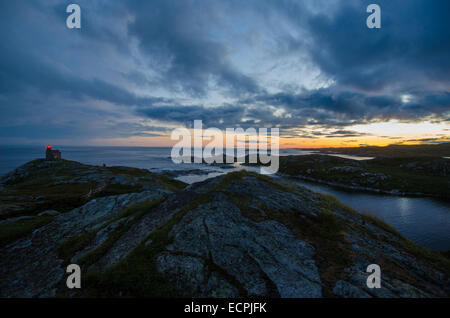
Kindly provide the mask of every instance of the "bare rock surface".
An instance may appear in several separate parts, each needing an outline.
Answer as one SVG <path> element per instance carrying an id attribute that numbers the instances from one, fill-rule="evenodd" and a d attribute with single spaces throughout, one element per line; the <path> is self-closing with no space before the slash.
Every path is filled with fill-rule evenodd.
<path id="1" fill-rule="evenodd" d="M 54 296 L 56 291 L 55 286 L 62 278 L 64 274 L 63 261 L 58 255 L 57 248 L 66 240 L 96 228 L 117 217 L 120 212 L 131 205 L 161 196 L 158 192 L 143 192 L 141 193 L 126 194 L 95 199 L 84 205 L 58 217 L 51 223 L 35 230 L 28 236 L 0 249 L 0 278 L 0 297 L 45 297 Z"/>
<path id="2" fill-rule="evenodd" d="M 153 182 L 153 186 L 140 192 L 93 198 L 81 206 L 64 213 L 54 215 L 54 220 L 0 249 L 0 297 L 46 297 L 58 295 L 83 297 L 100 296 L 158 296 L 237 297 L 251 296 L 280 297 L 450 297 L 449 261 L 441 255 L 415 246 L 381 221 L 359 214 L 331 197 L 318 194 L 279 178 L 264 177 L 253 173 L 240 171 L 196 183 L 174 192 L 157 180 Z M 82 268 L 83 286 L 82 290 L 68 291 L 65 285 L 65 265 L 70 262 L 78 263 Z M 369 264 L 378 264 L 382 270 L 381 289 L 371 289 L 365 284 L 369 274 L 366 270 Z M 23 179 L 26 172 L 6 177 L 11 182 Z"/>
<path id="3" fill-rule="evenodd" d="M 67 212 L 88 202 L 98 197 L 128 193 L 147 191 L 158 188 L 167 193 L 185 187 L 183 183 L 164 176 L 152 173 L 149 170 L 117 166 L 107 167 L 87 165 L 72 161 L 64 160 L 51 160 L 37 159 L 17 168 L 9 173 L 0 177 L 0 220 L 21 216 L 33 216 L 47 210 L 55 210 L 59 212 Z"/>

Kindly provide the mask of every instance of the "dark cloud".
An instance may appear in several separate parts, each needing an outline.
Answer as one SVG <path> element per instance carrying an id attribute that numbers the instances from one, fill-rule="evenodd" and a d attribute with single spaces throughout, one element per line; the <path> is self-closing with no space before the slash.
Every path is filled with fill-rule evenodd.
<path id="1" fill-rule="evenodd" d="M 400 1 L 378 0 L 382 10 L 382 29 L 370 30 L 365 25 L 367 1 L 254 1 L 163 0 L 115 2 L 79 0 L 82 10 L 82 30 L 68 30 L 65 26 L 67 1 L 0 2 L 0 134 L 0 138 L 46 138 L 57 136 L 68 139 L 83 138 L 104 138 L 159 135 L 167 133 L 147 121 L 168 122 L 188 126 L 196 119 L 202 119 L 207 126 L 220 128 L 242 126 L 278 127 L 286 137 L 356 137 L 357 133 L 346 131 L 345 126 L 395 119 L 406 121 L 420 121 L 426 118 L 435 122 L 450 121 L 450 21 L 447 17 L 450 7 L 450 1 L 409 0 L 407 5 Z M 310 84 L 308 89 L 297 83 L 295 67 L 285 69 L 284 73 L 261 73 L 292 57 L 299 58 L 291 65 L 310 63 L 320 76 L 328 80 L 327 85 Z M 298 130 L 309 125 L 324 127 L 323 135 Z M 273 85 L 281 77 L 288 83 Z"/>
<path id="2" fill-rule="evenodd" d="M 418 0 L 410 0 L 407 4 L 401 1 L 380 0 L 376 2 L 382 9 L 382 29 L 368 29 L 365 24 L 366 15 L 362 14 L 367 6 L 372 1 L 342 1 L 331 16 L 326 14 L 320 14 L 310 17 L 308 25 L 312 36 L 315 40 L 310 50 L 311 55 L 322 70 L 330 75 L 340 84 L 368 91 L 377 91 L 394 85 L 401 89 L 405 89 L 418 86 L 433 87 L 434 83 L 449 84 L 448 70 L 450 69 L 450 22 L 447 15 L 450 10 L 450 3 L 445 0 L 430 1 Z"/>
<path id="3" fill-rule="evenodd" d="M 306 138 L 310 139 L 327 138 L 341 138 L 356 137 L 367 136 L 370 134 L 347 130 L 337 130 L 333 131 L 325 130 L 325 129 L 321 131 L 300 131 L 291 135 L 287 135 L 289 132 L 289 130 L 285 132 L 284 131 L 283 138 L 289 137 L 287 138 Z"/>
<path id="4" fill-rule="evenodd" d="M 426 143 L 430 143 L 437 144 L 446 143 L 450 142 L 450 139 L 447 137 L 443 138 L 427 138 L 413 139 L 409 139 L 405 141 L 408 142 L 415 142 Z"/>
<path id="5" fill-rule="evenodd" d="M 169 106 L 159 106 L 139 109 L 138 113 L 144 116 L 151 118 L 174 123 L 181 123 L 188 127 L 193 125 L 194 120 L 201 119 L 206 126 L 222 128 L 233 127 L 240 123 L 241 119 L 244 115 L 245 109 L 239 106 L 227 105 L 215 108 L 200 106 L 182 106 L 173 105 Z"/>
<path id="6" fill-rule="evenodd" d="M 218 86 L 226 87 L 232 95 L 237 95 L 258 92 L 259 88 L 255 80 L 243 74 L 231 65 L 227 57 L 229 48 L 216 39 L 211 29 L 221 27 L 220 22 L 222 11 L 229 9 L 227 5 L 219 2 L 197 1 L 157 0 L 153 1 L 130 1 L 129 8 L 134 14 L 134 21 L 129 24 L 129 33 L 137 38 L 142 49 L 153 61 L 163 65 L 160 69 L 164 84 L 174 89 L 182 89 L 193 95 L 205 95 L 209 89 L 214 88 L 210 86 L 211 80 L 216 81 Z"/>
<path id="7" fill-rule="evenodd" d="M 362 133 L 349 130 L 338 130 L 333 132 L 332 132 L 325 137 L 328 138 L 338 138 L 357 137 L 366 136 L 370 134 L 364 133 Z"/>
<path id="8" fill-rule="evenodd" d="M 341 91 L 333 89 L 320 89 L 312 92 L 308 91 L 298 94 L 281 93 L 272 95 L 268 94 L 257 96 L 251 99 L 243 100 L 242 103 L 246 105 L 259 105 L 258 110 L 251 112 L 257 117 L 262 117 L 266 121 L 277 120 L 268 110 L 266 105 L 285 110 L 290 118 L 282 117 L 280 122 L 287 126 L 311 124 L 337 126 L 365 123 L 375 120 L 386 120 L 393 118 L 408 120 L 417 120 L 429 116 L 434 116 L 443 120 L 449 120 L 450 100 L 449 92 L 422 92 L 416 95 L 410 95 L 412 100 L 404 103 L 401 96 L 382 95 L 372 96 L 359 92 Z"/>

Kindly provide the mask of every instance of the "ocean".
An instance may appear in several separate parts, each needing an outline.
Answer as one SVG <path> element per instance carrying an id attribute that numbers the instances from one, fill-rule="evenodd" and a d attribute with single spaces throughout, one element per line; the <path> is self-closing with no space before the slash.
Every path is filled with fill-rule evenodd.
<path id="1" fill-rule="evenodd" d="M 153 172 L 201 170 L 201 173 L 177 176 L 180 181 L 191 183 L 201 181 L 207 178 L 212 177 L 242 168 L 239 165 L 232 169 L 222 169 L 217 166 L 212 166 L 201 164 L 188 163 L 176 164 L 171 160 L 171 147 L 105 147 L 85 146 L 81 147 L 75 146 L 53 146 L 53 148 L 61 151 L 63 159 L 71 160 L 91 165 L 126 166 L 138 168 L 147 169 Z M 0 146 L 0 176 L 7 173 L 31 160 L 45 157 L 45 146 Z M 312 152 L 297 149 L 280 149 L 280 155 L 301 154 L 308 154 Z"/>

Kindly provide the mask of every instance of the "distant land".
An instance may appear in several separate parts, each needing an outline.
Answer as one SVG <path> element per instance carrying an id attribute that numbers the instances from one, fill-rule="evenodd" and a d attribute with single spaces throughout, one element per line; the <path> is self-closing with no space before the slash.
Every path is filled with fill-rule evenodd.
<path id="1" fill-rule="evenodd" d="M 349 189 L 408 196 L 432 196 L 450 199 L 450 181 L 448 177 L 450 173 L 450 143 L 436 145 L 396 145 L 381 147 L 333 148 L 314 149 L 317 154 L 280 156 L 280 164 L 279 173 L 302 179 Z M 372 157 L 372 160 L 356 160 L 331 156 L 332 154 L 366 157 Z M 246 165 L 258 165 L 260 164 L 250 164 Z"/>
<path id="2" fill-rule="evenodd" d="M 343 154 L 361 156 L 384 157 L 410 157 L 414 156 L 425 157 L 450 157 L 450 143 L 442 143 L 440 144 L 432 144 L 410 145 L 400 145 L 378 146 L 371 146 L 332 148 L 320 148 L 310 149 L 306 148 L 305 150 L 309 150 L 318 151 L 324 153 L 328 153 Z"/>
<path id="3" fill-rule="evenodd" d="M 369 160 L 355 160 L 323 155 L 303 155 L 301 156 L 286 156 L 280 157 L 280 173 L 308 180 L 351 189 L 399 195 L 420 196 L 431 196 L 450 199 L 450 182 L 448 176 L 450 172 L 450 159 L 423 156 L 411 157 L 379 157 Z"/>

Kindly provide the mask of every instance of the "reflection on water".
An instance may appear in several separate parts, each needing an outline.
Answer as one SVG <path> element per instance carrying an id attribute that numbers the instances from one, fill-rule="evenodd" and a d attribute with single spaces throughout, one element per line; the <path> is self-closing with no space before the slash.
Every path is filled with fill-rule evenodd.
<path id="1" fill-rule="evenodd" d="M 395 228 L 399 232 L 406 237 L 417 244 L 435 250 L 450 250 L 450 202 L 431 198 L 425 198 L 403 197 L 350 191 L 338 189 L 333 187 L 304 181 L 295 179 L 295 183 L 299 184 L 317 192 L 330 194 L 336 197 L 345 204 L 360 212 L 378 217 Z"/>
<path id="2" fill-rule="evenodd" d="M 359 160 L 357 161 L 363 160 L 367 160 L 374 159 L 374 157 L 370 157 L 358 156 L 353 155 L 337 154 L 328 154 L 326 155 L 333 156 L 348 159 Z"/>
<path id="3" fill-rule="evenodd" d="M 184 182 L 188 184 L 191 184 L 196 182 L 200 182 L 210 178 L 216 177 L 220 175 L 225 174 L 225 172 L 211 172 L 211 173 L 199 175 L 197 174 L 192 174 L 181 176 L 174 178 L 180 181 Z"/>

